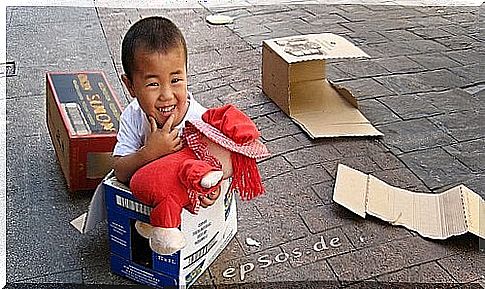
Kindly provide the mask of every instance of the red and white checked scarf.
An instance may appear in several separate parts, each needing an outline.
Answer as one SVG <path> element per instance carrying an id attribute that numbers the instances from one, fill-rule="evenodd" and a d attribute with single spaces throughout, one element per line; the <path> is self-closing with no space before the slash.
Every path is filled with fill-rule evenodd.
<path id="1" fill-rule="evenodd" d="M 231 185 L 230 190 L 236 189 L 243 200 L 249 200 L 262 194 L 264 190 L 258 168 L 257 169 L 256 159 L 248 157 L 242 154 L 231 151 L 231 159 L 233 170 L 232 182 Z M 198 159 L 206 161 L 211 165 L 222 171 L 222 164 L 209 152 L 207 144 L 202 140 L 203 134 L 194 125 L 189 122 L 188 121 L 184 130 L 184 139 L 189 148 L 192 150 Z M 200 205 L 199 196 L 203 194 L 192 189 L 193 190 L 189 190 L 189 199 L 195 204 L 193 210 L 196 214 L 198 212 Z M 217 140 L 215 140 L 216 143 L 223 144 L 227 139 L 217 135 L 210 135 Z"/>

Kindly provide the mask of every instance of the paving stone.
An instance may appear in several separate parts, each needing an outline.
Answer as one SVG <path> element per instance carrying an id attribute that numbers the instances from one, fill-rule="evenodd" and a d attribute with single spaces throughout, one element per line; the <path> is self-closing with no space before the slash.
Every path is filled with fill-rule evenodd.
<path id="1" fill-rule="evenodd" d="M 462 64 L 463 65 L 472 65 L 478 63 L 480 63 L 480 54 L 479 54 L 476 46 L 470 49 L 460 50 L 445 52 L 443 53 L 452 59 Z"/>
<path id="2" fill-rule="evenodd" d="M 432 188 L 438 188 L 443 186 L 452 184 L 457 185 L 461 182 L 469 177 L 471 172 L 469 168 L 468 168 L 441 148 L 432 149 L 404 154 L 399 158 L 429 187 Z"/>
<path id="3" fill-rule="evenodd" d="M 278 275 L 291 269 L 288 261 L 282 262 L 274 261 L 277 256 L 283 257 L 283 251 L 278 247 L 269 249 L 240 258 L 228 261 L 220 261 L 216 259 L 209 269 L 216 285 L 227 284 L 235 284 L 248 283 L 263 282 L 271 276 Z"/>
<path id="4" fill-rule="evenodd" d="M 471 65 L 458 67 L 451 68 L 450 71 L 466 81 L 462 84 L 462 86 L 466 86 L 475 84 L 480 82 L 484 80 L 483 76 L 480 73 L 479 66 L 480 65 L 476 64 L 475 65 Z"/>
<path id="5" fill-rule="evenodd" d="M 438 146 L 447 145 L 455 143 L 453 139 L 445 133 L 436 128 L 431 122 L 426 119 L 415 119 L 393 123 L 377 126 L 377 127 L 385 136 L 382 140 L 385 145 L 391 149 L 403 152 L 408 152 L 416 150 L 430 148 Z M 441 118 L 438 115 L 436 122 Z"/>
<path id="6" fill-rule="evenodd" d="M 448 272 L 460 283 L 474 281 L 480 278 L 483 279 L 485 270 L 485 254 L 481 253 L 477 251 L 473 251 L 465 253 L 458 254 L 439 260 L 438 259 L 438 263 Z"/>
<path id="7" fill-rule="evenodd" d="M 373 20 L 362 21 L 345 23 L 341 23 L 341 25 L 353 31 L 357 30 L 361 30 L 365 27 L 367 27 L 367 31 L 376 31 L 399 30 L 403 30 L 421 26 L 413 20 L 409 19 L 381 19 L 378 21 L 373 19 Z"/>
<path id="8" fill-rule="evenodd" d="M 325 72 L 326 76 L 325 77 L 329 80 L 334 81 L 334 82 L 348 79 L 352 79 L 353 77 L 347 73 L 344 72 L 338 68 L 338 67 L 340 63 L 327 63 L 325 67 Z"/>
<path id="9" fill-rule="evenodd" d="M 422 283 L 433 283 L 433 285 L 439 287 L 440 283 L 447 283 L 448 285 L 456 282 L 451 276 L 451 275 L 435 262 L 425 263 L 426 264 L 419 265 L 404 269 L 400 271 L 380 276 L 377 277 L 377 280 L 383 282 L 397 282 Z"/>
<path id="10" fill-rule="evenodd" d="M 190 55 L 191 62 L 190 66 L 192 71 L 195 73 L 202 73 L 229 67 L 231 66 L 231 63 L 222 58 L 216 51 L 213 50 Z"/>
<path id="11" fill-rule="evenodd" d="M 237 235 L 236 237 L 232 239 L 217 258 L 218 262 L 227 262 L 227 261 L 239 258 L 244 255 L 244 252 L 238 240 Z"/>
<path id="12" fill-rule="evenodd" d="M 450 113 L 460 111 L 472 110 L 480 105 L 478 101 L 469 93 L 462 89 L 456 88 L 438 92 L 429 92 L 419 95 L 421 99 L 423 99 L 439 109 L 441 111 L 446 113 Z"/>
<path id="13" fill-rule="evenodd" d="M 310 185 L 302 184 L 306 180 L 299 178 L 295 173 L 284 173 L 268 180 L 264 182 L 266 194 L 254 201 L 255 205 L 263 211 L 262 214 L 269 217 L 278 218 L 282 217 L 284 215 L 295 215 L 300 212 L 302 212 L 315 207 L 321 204 L 321 201 L 312 189 Z M 271 207 L 271 210 L 266 209 Z"/>
<path id="14" fill-rule="evenodd" d="M 372 153 L 368 156 L 383 170 L 389 170 L 401 168 L 403 167 L 403 164 L 399 158 L 398 158 L 393 154 L 389 152 L 378 152 L 376 153 Z"/>
<path id="15" fill-rule="evenodd" d="M 84 21 L 78 25 L 51 25 L 47 23 L 42 23 L 32 26 L 21 26 L 13 27 L 8 31 L 7 38 L 7 56 L 10 61 L 14 61 L 20 66 L 26 67 L 39 66 L 48 66 L 61 67 L 64 69 L 71 69 L 77 67 L 81 67 L 87 70 L 93 70 L 101 66 L 105 66 L 110 59 L 105 41 L 99 41 L 103 36 L 99 22 L 94 20 L 90 21 Z M 52 47 L 69 47 L 69 49 L 52 49 Z M 59 59 L 62 59 L 62 66 L 60 66 Z"/>
<path id="16" fill-rule="evenodd" d="M 355 281 L 362 280 L 405 268 L 409 266 L 416 265 L 445 257 L 451 254 L 449 250 L 439 244 L 422 239 L 418 237 L 411 237 L 382 244 L 374 247 L 370 247 L 347 254 L 337 256 L 333 257 L 328 260 L 330 265 L 336 274 L 339 280 L 353 280 Z M 350 268 L 349 264 L 360 264 L 360 270 L 354 270 Z"/>
<path id="17" fill-rule="evenodd" d="M 80 268 L 79 270 L 68 271 L 64 272 L 59 272 L 41 276 L 22 280 L 16 282 L 23 283 L 58 283 L 83 284 L 82 271 Z"/>
<path id="18" fill-rule="evenodd" d="M 404 94 L 406 95 L 401 95 L 382 97 L 377 99 L 391 109 L 392 113 L 393 112 L 401 118 L 406 120 L 441 114 L 442 113 L 440 108 L 427 101 L 425 97 L 418 94 Z"/>
<path id="19" fill-rule="evenodd" d="M 343 156 L 348 158 L 352 157 L 361 156 L 366 156 L 370 154 L 375 153 L 382 152 L 387 150 L 379 141 L 377 138 L 361 137 L 354 137 L 350 138 L 341 138 L 333 140 L 332 144 Z"/>
<path id="20" fill-rule="evenodd" d="M 379 101 L 375 99 L 366 99 L 359 102 L 359 109 L 370 122 L 374 125 L 386 124 L 387 123 L 399 121 L 400 119 L 394 112 L 384 105 Z"/>
<path id="21" fill-rule="evenodd" d="M 484 164 L 485 156 L 485 152 L 483 148 L 485 147 L 485 139 L 479 139 L 459 143 L 449 146 L 443 147 L 448 153 L 459 160 L 474 172 L 483 171 L 485 170 L 485 162 Z"/>
<path id="22" fill-rule="evenodd" d="M 296 168 L 300 168 L 308 165 L 318 163 L 324 161 L 328 161 L 338 159 L 340 155 L 336 149 L 332 147 L 331 143 L 325 144 L 325 143 L 317 146 L 299 149 L 300 150 L 293 151 L 284 155 L 285 159 L 290 163 Z"/>
<path id="23" fill-rule="evenodd" d="M 305 212 L 300 213 L 301 216 L 306 225 L 309 229 L 311 233 L 315 234 L 321 232 L 346 225 L 350 225 L 354 224 L 360 217 L 354 214 L 347 209 L 335 203 L 329 205 L 319 206 Z"/>
<path id="24" fill-rule="evenodd" d="M 248 116 L 253 117 L 258 117 L 267 115 L 281 110 L 279 108 L 274 102 L 269 102 L 261 105 L 252 106 L 249 108 L 243 110 Z"/>
<path id="25" fill-rule="evenodd" d="M 204 106 L 208 108 L 221 106 L 225 104 L 220 100 L 219 99 L 224 96 L 232 94 L 236 91 L 228 85 L 220 87 L 216 88 L 205 91 L 194 93 L 194 96 L 197 101 Z"/>
<path id="26" fill-rule="evenodd" d="M 348 88 L 358 100 L 366 99 L 371 98 L 375 98 L 381 96 L 391 95 L 395 94 L 395 92 L 373 79 L 371 78 L 364 78 L 362 79 L 358 79 L 345 81 L 341 81 L 337 82 L 338 84 Z"/>
<path id="27" fill-rule="evenodd" d="M 371 60 L 355 60 L 351 59 L 351 60 L 343 62 L 338 65 L 338 69 L 356 78 L 375 76 L 382 75 L 387 75 L 388 71 L 377 63 L 376 63 Z"/>
<path id="28" fill-rule="evenodd" d="M 331 176 L 336 177 L 337 172 L 338 164 L 343 164 L 366 173 L 372 173 L 381 170 L 379 166 L 368 156 L 353 156 L 349 157 L 344 157 L 336 161 L 328 162 L 323 163 L 323 165 L 328 172 L 329 172 Z"/>
<path id="29" fill-rule="evenodd" d="M 419 27 L 411 29 L 410 30 L 411 32 L 425 39 L 433 39 L 452 36 L 452 34 L 438 27 Z"/>
<path id="30" fill-rule="evenodd" d="M 261 130 L 261 135 L 264 140 L 269 141 L 289 135 L 295 134 L 301 132 L 301 128 L 294 123 L 276 123 L 275 126 Z"/>
<path id="31" fill-rule="evenodd" d="M 340 228 L 336 228 L 317 234 L 310 235 L 304 238 L 295 240 L 281 245 L 282 250 L 291 256 L 288 260 L 291 266 L 295 268 L 315 263 L 333 256 L 352 251 L 353 247 Z"/>
<path id="32" fill-rule="evenodd" d="M 485 133 L 484 126 L 482 120 L 484 116 L 483 110 L 476 111 L 461 111 L 453 113 L 437 116 L 430 119 L 435 125 L 452 136 L 459 141 L 464 141 L 478 138 L 483 137 Z"/>
<path id="33" fill-rule="evenodd" d="M 408 56 L 409 58 L 430 70 L 434 70 L 437 69 L 455 67 L 460 66 L 460 63 L 457 62 L 444 55 L 441 53 L 429 53 L 431 54 L 426 54 L 414 55 Z"/>
<path id="34" fill-rule="evenodd" d="M 369 44 L 382 43 L 387 41 L 387 39 L 381 34 L 377 32 L 373 31 L 361 32 L 363 31 L 351 31 L 353 32 L 349 32 L 345 33 L 346 37 L 350 38 L 349 40 L 357 46 L 364 44 Z"/>
<path id="35" fill-rule="evenodd" d="M 382 58 L 373 61 L 383 67 L 392 73 L 405 73 L 416 72 L 425 70 L 422 64 L 411 59 L 413 57 L 399 56 L 396 57 Z"/>
<path id="36" fill-rule="evenodd" d="M 235 92 L 228 94 L 220 96 L 219 99 L 222 103 L 226 104 L 230 103 L 233 104 L 242 110 L 248 108 L 252 106 L 258 105 L 270 102 L 271 100 L 266 97 L 266 96 L 259 87 L 255 87 L 257 88 L 252 88 Z"/>
<path id="37" fill-rule="evenodd" d="M 30 97 L 25 97 L 10 99 L 6 99 L 6 109 L 7 113 L 6 117 L 7 123 L 7 129 L 10 135 L 21 136 L 42 135 L 48 135 L 47 123 L 45 115 L 45 96 L 34 96 Z M 28 110 L 24 109 L 27 107 L 33 107 L 38 109 Z"/>
<path id="38" fill-rule="evenodd" d="M 263 161 L 258 164 L 261 174 L 262 179 L 264 180 L 287 172 L 291 170 L 292 168 L 291 164 L 284 158 L 280 156 L 276 157 L 274 157 Z"/>
<path id="39" fill-rule="evenodd" d="M 303 266 L 297 268 L 293 268 L 289 271 L 271 277 L 266 280 L 276 282 L 277 285 L 281 284 L 280 286 L 274 288 L 302 288 L 302 287 L 310 289 L 311 288 L 331 288 L 329 286 L 337 286 L 338 284 L 337 279 L 328 265 L 325 261 L 320 261 L 309 265 Z"/>
<path id="40" fill-rule="evenodd" d="M 422 40 L 423 38 L 407 30 L 391 30 L 389 31 L 381 31 L 380 33 L 385 37 L 391 41 L 412 41 L 410 42 Z"/>
<path id="41" fill-rule="evenodd" d="M 264 216 L 273 216 L 260 219 L 251 220 L 250 228 L 245 228 L 238 233 L 238 238 L 242 248 L 246 255 L 256 252 L 259 252 L 282 244 L 294 239 L 306 236 L 308 233 L 302 220 L 297 216 L 295 216 L 290 210 L 277 212 L 273 211 L 269 212 L 263 212 Z M 261 243 L 261 246 L 250 246 L 245 242 L 246 238 L 251 238 Z M 261 202 L 265 195 L 257 199 L 257 202 Z M 246 223 L 248 219 L 240 221 Z M 277 218 L 276 213 L 281 213 Z M 265 210 L 267 210 L 268 206 L 264 206 Z"/>
<path id="42" fill-rule="evenodd" d="M 207 269 L 202 273 L 202 275 L 198 277 L 198 279 L 194 282 L 192 286 L 195 288 L 213 287 L 214 285 L 214 284 L 211 277 L 210 271 L 211 270 Z"/>
<path id="43" fill-rule="evenodd" d="M 423 187 L 423 183 L 414 173 L 414 172 L 406 168 L 399 168 L 395 169 L 383 171 L 376 171 L 371 174 L 390 185 L 400 188 L 418 188 Z"/>
<path id="44" fill-rule="evenodd" d="M 259 130 L 270 127 L 274 125 L 274 123 L 270 118 L 266 116 L 261 116 L 263 117 L 258 117 L 254 119 L 253 120 L 253 121 L 256 125 Z"/>
<path id="45" fill-rule="evenodd" d="M 62 7 L 42 6 L 29 6 L 25 7 L 17 6 L 12 12 L 11 26 L 27 26 L 47 23 L 49 24 L 68 23 L 72 23 L 97 20 L 96 8 L 92 7 L 72 7 L 66 6 Z"/>
<path id="46" fill-rule="evenodd" d="M 234 82 L 229 85 L 237 91 L 246 89 L 250 88 L 261 87 L 261 76 L 260 78 L 258 73 L 258 77 L 253 76 L 249 76 L 248 79 L 235 82 Z"/>
<path id="47" fill-rule="evenodd" d="M 270 141 L 269 141 L 265 143 L 272 155 L 277 155 L 291 151 L 297 150 L 298 149 L 305 145 L 305 144 L 300 141 L 293 136 L 290 136 L 292 135 Z"/>
<path id="48" fill-rule="evenodd" d="M 374 246 L 384 243 L 412 236 L 412 234 L 404 228 L 400 226 L 393 226 L 386 222 L 371 216 L 366 216 L 366 218 L 357 220 L 355 224 L 351 224 L 342 226 L 341 229 L 350 241 L 353 246 L 357 249 Z"/>
<path id="49" fill-rule="evenodd" d="M 475 40 L 467 36 L 463 35 L 458 35 L 460 36 L 453 36 L 435 39 L 435 41 L 436 41 L 449 48 L 450 49 L 455 50 L 462 49 L 473 48 Z"/>
<path id="50" fill-rule="evenodd" d="M 332 203 L 333 199 L 334 181 L 328 181 L 313 185 L 312 188 L 315 193 L 322 201 L 324 205 L 328 205 Z"/>

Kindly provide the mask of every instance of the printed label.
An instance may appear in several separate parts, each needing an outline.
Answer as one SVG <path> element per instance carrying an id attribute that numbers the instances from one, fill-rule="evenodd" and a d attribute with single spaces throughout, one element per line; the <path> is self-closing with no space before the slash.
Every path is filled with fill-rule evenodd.
<path id="1" fill-rule="evenodd" d="M 108 87 L 109 87 L 101 73 L 67 73 L 65 74 L 51 74 L 52 83 L 59 101 L 62 105 L 66 107 L 66 112 L 72 124 L 71 134 L 75 134 L 106 133 L 116 133 L 118 129 L 121 110 Z"/>

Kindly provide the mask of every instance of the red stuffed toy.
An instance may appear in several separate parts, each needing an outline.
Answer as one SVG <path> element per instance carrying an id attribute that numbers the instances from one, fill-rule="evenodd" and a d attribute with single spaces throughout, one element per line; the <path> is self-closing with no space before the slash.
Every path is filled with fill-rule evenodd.
<path id="1" fill-rule="evenodd" d="M 270 156 L 267 148 L 258 139 L 260 134 L 256 126 L 249 117 L 232 105 L 227 105 L 222 107 L 207 110 L 202 116 L 202 120 L 195 120 L 187 121 L 183 134 L 185 144 L 184 148 L 177 152 L 163 157 L 148 164 L 138 170 L 131 179 L 130 188 L 137 199 L 144 203 L 153 207 L 150 217 L 150 224 L 137 222 L 136 227 L 139 233 L 149 239 L 152 250 L 163 255 L 171 254 L 185 247 L 185 238 L 183 234 L 178 228 L 181 224 L 181 215 L 183 207 L 195 215 L 198 211 L 200 206 L 199 196 L 208 196 L 219 188 L 221 181 L 232 176 L 231 190 L 236 189 L 243 200 L 249 200 L 263 193 L 264 190 L 256 163 L 256 159 Z"/>

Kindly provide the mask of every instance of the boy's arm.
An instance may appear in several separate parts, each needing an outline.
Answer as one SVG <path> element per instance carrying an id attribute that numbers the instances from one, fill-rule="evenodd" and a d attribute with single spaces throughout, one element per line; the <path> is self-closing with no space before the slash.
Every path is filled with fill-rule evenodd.
<path id="1" fill-rule="evenodd" d="M 156 121 L 151 117 L 149 118 L 151 131 L 147 139 L 145 146 L 141 147 L 138 151 L 132 154 L 124 156 L 115 156 L 113 164 L 115 175 L 120 182 L 128 183 L 134 173 L 140 168 L 150 162 L 163 156 L 177 151 L 182 148 L 182 143 L 181 139 L 178 135 L 178 129 L 172 129 L 172 124 L 174 118 L 172 114 L 161 129 L 157 128 Z"/>

